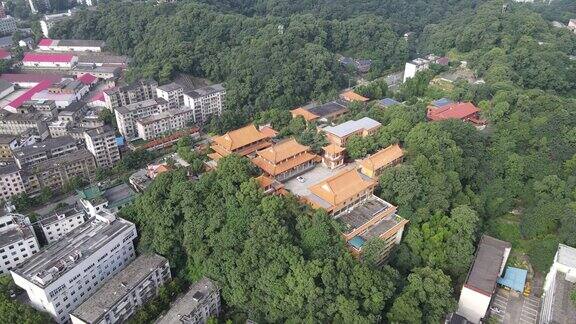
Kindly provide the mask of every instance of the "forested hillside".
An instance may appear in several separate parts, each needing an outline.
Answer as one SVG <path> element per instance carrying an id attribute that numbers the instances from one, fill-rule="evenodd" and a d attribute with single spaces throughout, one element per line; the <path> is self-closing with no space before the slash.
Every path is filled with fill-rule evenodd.
<path id="1" fill-rule="evenodd" d="M 160 6 L 140 3 L 111 4 L 92 12 L 84 12 L 56 29 L 59 36 L 105 39 L 112 50 L 135 57 L 130 73 L 134 76 L 153 76 L 164 82 L 176 71 L 226 82 L 230 99 L 222 130 L 249 122 L 270 122 L 285 135 L 294 135 L 307 144 L 319 143 L 299 119 L 291 120 L 286 110 L 311 99 L 327 100 L 348 84 L 349 73 L 336 63 L 336 52 L 376 59 L 376 72 L 400 66 L 409 58 L 411 45 L 421 53 L 447 54 L 455 61 L 464 60 L 485 83 L 456 82 L 450 91 L 429 84 L 439 71 L 432 69 L 406 82 L 395 94 L 383 89 L 363 89 L 377 99 L 388 94 L 406 103 L 384 110 L 373 105 L 352 107 L 353 117 L 369 116 L 384 124 L 379 133 L 366 139 L 353 139 L 346 149 L 359 157 L 397 141 L 406 149 L 406 162 L 383 172 L 378 195 L 399 206 L 399 214 L 411 221 L 402 241 L 389 265 L 380 269 L 370 262 L 358 263 L 346 253 L 335 223 L 321 212 L 314 212 L 288 197 L 267 197 L 257 190 L 248 161 L 233 156 L 222 160 L 218 170 L 190 183 L 181 171 L 163 175 L 122 215 L 138 224 L 141 250 L 152 250 L 168 257 L 181 278 L 192 280 L 206 274 L 220 282 L 227 315 L 251 318 L 258 321 L 375 322 L 438 323 L 446 313 L 454 310 L 456 293 L 467 273 L 479 236 L 485 232 L 513 243 L 512 263 L 521 264 L 526 256 L 536 271 L 546 272 L 559 242 L 576 246 L 576 60 L 576 36 L 567 30 L 552 27 L 543 17 L 560 17 L 566 2 L 547 8 L 513 4 L 503 11 L 501 1 L 348 1 L 209 1 Z M 477 104 L 490 125 L 483 132 L 461 121 L 425 122 L 426 103 L 444 96 Z M 410 29 L 417 32 L 414 44 L 406 43 L 401 35 Z M 377 248 L 378 240 L 367 243 Z"/>

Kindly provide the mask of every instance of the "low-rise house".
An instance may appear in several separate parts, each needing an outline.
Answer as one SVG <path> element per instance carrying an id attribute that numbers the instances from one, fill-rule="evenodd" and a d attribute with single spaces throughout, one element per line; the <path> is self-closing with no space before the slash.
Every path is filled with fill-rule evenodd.
<path id="1" fill-rule="evenodd" d="M 378 105 L 384 108 L 387 108 L 392 106 L 401 104 L 401 103 L 391 98 L 385 98 L 378 101 Z"/>
<path id="2" fill-rule="evenodd" d="M 252 124 L 227 133 L 223 135 L 214 137 L 211 147 L 216 153 L 209 154 L 209 157 L 216 161 L 223 157 L 233 154 L 237 154 L 241 156 L 246 156 L 254 153 L 258 150 L 264 149 L 272 145 L 270 138 L 261 132 Z"/>
<path id="3" fill-rule="evenodd" d="M 39 220 L 39 224 L 46 239 L 49 244 L 59 240 L 65 235 L 86 221 L 86 213 L 74 206 L 67 206 L 54 211 Z"/>
<path id="4" fill-rule="evenodd" d="M 310 147 L 299 144 L 293 137 L 267 148 L 256 152 L 257 156 L 251 161 L 262 170 L 264 174 L 281 182 L 296 176 L 305 171 L 313 168 L 319 159 L 317 155 L 311 152 Z"/>
<path id="5" fill-rule="evenodd" d="M 78 61 L 78 57 L 71 54 L 38 53 L 27 52 L 24 56 L 22 62 L 24 67 L 33 68 L 61 69 L 71 69 L 76 65 Z"/>
<path id="6" fill-rule="evenodd" d="M 361 102 L 365 103 L 366 102 L 370 99 L 363 96 L 362 96 L 351 90 L 340 94 L 340 98 L 346 101 L 351 102 Z"/>
<path id="7" fill-rule="evenodd" d="M 159 288 L 171 279 L 170 268 L 168 260 L 163 257 L 156 254 L 144 254 L 139 256 L 117 274 L 105 283 L 91 296 L 70 313 L 71 320 L 73 324 L 105 324 L 124 323 L 139 308 L 159 293 Z"/>
<path id="8" fill-rule="evenodd" d="M 220 289 L 215 282 L 207 278 L 204 278 L 191 285 L 188 291 L 171 304 L 170 309 L 155 322 L 155 324 L 191 323 L 206 323 L 210 317 L 218 317 L 221 308 L 220 295 Z"/>
<path id="9" fill-rule="evenodd" d="M 266 194 L 279 195 L 283 195 L 287 193 L 288 192 L 284 189 L 284 185 L 278 181 L 273 178 L 264 175 L 260 175 L 255 179 L 257 182 L 259 186 L 264 192 Z"/>
<path id="10" fill-rule="evenodd" d="M 135 192 L 126 184 L 122 183 L 122 184 L 112 187 L 104 189 L 94 185 L 85 188 L 81 190 L 77 190 L 78 199 L 80 204 L 88 214 L 92 217 L 96 215 L 103 210 L 108 210 L 112 212 L 116 212 L 125 206 L 131 203 L 135 198 Z"/>
<path id="11" fill-rule="evenodd" d="M 576 284 L 576 248 L 571 247 L 560 243 L 549 271 L 545 279 L 542 296 L 542 305 L 540 311 L 539 324 L 567 324 L 576 322 L 576 308 L 571 297 L 574 292 Z"/>
<path id="12" fill-rule="evenodd" d="M 497 287 L 497 281 L 504 269 L 511 250 L 511 244 L 483 234 L 477 249 L 474 260 L 462 289 L 459 300 L 457 314 L 464 317 L 470 322 L 475 323 L 479 323 L 486 317 L 490 303 Z"/>
<path id="13" fill-rule="evenodd" d="M 77 64 L 70 72 L 78 77 L 79 77 L 85 74 L 90 74 L 100 79 L 106 80 L 113 79 L 119 77 L 122 70 L 121 66 L 110 66 L 104 65 L 100 66 L 93 64 Z"/>
<path id="14" fill-rule="evenodd" d="M 360 162 L 360 169 L 363 174 L 371 178 L 376 179 L 380 176 L 383 170 L 387 168 L 398 164 L 402 162 L 404 157 L 403 151 L 398 144 L 394 144 L 387 147 L 369 156 L 365 159 Z"/>
<path id="15" fill-rule="evenodd" d="M 148 165 L 146 169 L 146 173 L 147 177 L 153 180 L 159 175 L 163 173 L 167 172 L 171 170 L 170 166 L 166 163 L 159 163 L 161 164 L 156 164 Z"/>
<path id="16" fill-rule="evenodd" d="M 322 158 L 322 164 L 326 167 L 330 169 L 334 169 L 344 165 L 345 152 L 345 148 L 339 146 L 334 144 L 329 144 L 323 148 L 324 154 Z"/>
<path id="17" fill-rule="evenodd" d="M 427 119 L 430 121 L 438 121 L 452 119 L 457 119 L 461 120 L 465 122 L 469 122 L 477 126 L 484 126 L 486 123 L 486 121 L 480 118 L 480 110 L 470 102 L 459 102 L 444 105 L 440 107 L 434 106 L 429 106 L 427 110 Z"/>
<path id="18" fill-rule="evenodd" d="M 301 116 L 308 122 L 330 122 L 346 114 L 349 110 L 345 101 L 341 100 L 336 100 L 321 105 L 307 108 L 301 107 L 291 110 L 292 116 L 294 118 Z"/>
<path id="19" fill-rule="evenodd" d="M 101 52 L 104 45 L 104 41 L 94 40 L 81 40 L 69 39 L 61 40 L 44 38 L 39 41 L 38 45 L 38 49 L 45 51 L 56 51 L 65 52 L 69 51 L 76 52 L 82 52 L 86 51 L 91 52 Z"/>
<path id="20" fill-rule="evenodd" d="M 345 122 L 336 126 L 326 126 L 323 130 L 326 134 L 327 140 L 331 143 L 342 147 L 346 146 L 347 141 L 350 137 L 354 135 L 364 137 L 369 136 L 375 134 L 380 127 L 382 127 L 380 123 L 368 117 L 365 117 L 358 120 L 353 120 Z"/>

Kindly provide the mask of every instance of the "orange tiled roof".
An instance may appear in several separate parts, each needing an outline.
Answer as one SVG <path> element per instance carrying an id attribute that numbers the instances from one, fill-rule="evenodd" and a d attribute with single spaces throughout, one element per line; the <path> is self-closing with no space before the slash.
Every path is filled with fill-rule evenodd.
<path id="1" fill-rule="evenodd" d="M 354 167 L 354 169 L 345 170 L 309 188 L 310 192 L 335 206 L 353 197 L 359 193 L 364 191 L 367 189 L 376 185 L 376 181 L 362 177 L 358 171 Z"/>
<path id="2" fill-rule="evenodd" d="M 278 163 L 296 155 L 303 152 L 309 151 L 310 147 L 302 145 L 293 138 L 289 139 L 281 142 L 266 149 L 258 151 L 257 154 L 264 159 L 272 163 Z"/>
<path id="3" fill-rule="evenodd" d="M 344 100 L 352 102 L 353 101 L 359 101 L 364 102 L 369 101 L 369 98 L 364 97 L 358 94 L 351 90 L 341 94 L 341 96 Z"/>
<path id="4" fill-rule="evenodd" d="M 303 108 L 300 107 L 293 110 L 291 110 L 292 116 L 294 118 L 301 116 L 307 121 L 312 121 L 320 117 L 316 115 Z"/>
<path id="5" fill-rule="evenodd" d="M 315 159 L 317 155 L 306 152 L 295 157 L 277 164 L 270 163 L 261 157 L 259 156 L 251 160 L 253 163 L 268 174 L 275 176 L 294 168 L 299 165 L 303 164 Z"/>
<path id="6" fill-rule="evenodd" d="M 206 155 L 211 159 L 215 161 L 217 161 L 222 158 L 222 154 L 221 156 L 219 153 L 211 153 Z"/>
<path id="7" fill-rule="evenodd" d="M 266 136 L 270 138 L 273 138 L 277 136 L 278 134 L 278 132 L 272 128 L 268 126 L 265 126 L 260 128 L 260 132 L 264 134 Z"/>
<path id="8" fill-rule="evenodd" d="M 335 144 L 330 144 L 322 148 L 326 153 L 333 155 L 340 153 L 346 150 L 342 147 Z"/>
<path id="9" fill-rule="evenodd" d="M 244 127 L 233 131 L 228 132 L 221 136 L 214 137 L 213 140 L 215 143 L 229 151 L 232 151 L 239 148 L 261 140 L 268 137 L 261 132 L 252 124 Z"/>
<path id="10" fill-rule="evenodd" d="M 261 188 L 264 189 L 271 185 L 274 181 L 275 180 L 271 178 L 264 175 L 261 175 L 257 177 L 256 180 Z"/>
<path id="11" fill-rule="evenodd" d="M 398 144 L 394 144 L 387 147 L 379 151 L 368 157 L 361 162 L 361 165 L 369 169 L 373 170 L 377 170 L 402 157 L 403 157 L 403 151 Z"/>

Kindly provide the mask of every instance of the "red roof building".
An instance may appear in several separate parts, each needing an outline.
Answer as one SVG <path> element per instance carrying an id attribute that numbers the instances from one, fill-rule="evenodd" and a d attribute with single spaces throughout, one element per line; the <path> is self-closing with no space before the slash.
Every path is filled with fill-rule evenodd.
<path id="1" fill-rule="evenodd" d="M 97 81 L 97 77 L 89 73 L 86 73 L 81 76 L 77 78 L 77 79 L 85 85 L 90 85 L 96 82 Z"/>
<path id="2" fill-rule="evenodd" d="M 0 59 L 9 59 L 11 58 L 11 54 L 8 50 L 0 48 Z"/>
<path id="3" fill-rule="evenodd" d="M 64 54 L 42 53 L 26 53 L 23 58 L 23 62 L 45 62 L 43 63 L 52 62 L 67 63 L 73 61 L 74 55 L 68 54 Z"/>
<path id="4" fill-rule="evenodd" d="M 16 113 L 18 108 L 25 102 L 32 99 L 33 95 L 46 89 L 50 87 L 53 83 L 49 80 L 45 80 L 40 82 L 35 86 L 31 88 L 21 95 L 8 104 L 5 108 L 6 109 L 11 112 Z"/>
<path id="5" fill-rule="evenodd" d="M 52 45 L 54 41 L 51 39 L 44 38 L 39 41 L 38 46 L 48 46 Z"/>
<path id="6" fill-rule="evenodd" d="M 439 107 L 432 106 L 428 106 L 427 112 L 427 116 L 428 120 L 433 121 L 437 121 L 451 119 L 458 119 L 466 122 L 470 122 L 476 125 L 485 125 L 487 121 L 480 119 L 480 110 L 473 104 L 469 102 L 458 102 Z"/>

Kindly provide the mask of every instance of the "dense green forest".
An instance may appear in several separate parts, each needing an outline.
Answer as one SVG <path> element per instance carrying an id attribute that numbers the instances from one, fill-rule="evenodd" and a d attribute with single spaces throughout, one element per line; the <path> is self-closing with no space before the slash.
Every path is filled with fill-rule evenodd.
<path id="1" fill-rule="evenodd" d="M 395 94 L 380 86 L 362 88 L 362 92 L 375 99 L 390 95 L 406 103 L 383 110 L 375 105 L 354 105 L 349 119 L 368 115 L 384 124 L 379 133 L 367 139 L 355 138 L 346 148 L 356 158 L 398 141 L 406 150 L 406 163 L 386 170 L 379 180 L 378 195 L 399 206 L 399 213 L 411 222 L 390 263 L 381 270 L 369 261 L 359 263 L 348 255 L 338 233 L 340 226 L 324 214 L 298 204 L 292 197 L 264 197 L 251 177 L 255 175 L 248 161 L 234 156 L 222 160 L 217 171 L 188 182 L 184 170 L 161 175 L 133 206 L 122 210 L 122 216 L 136 222 L 140 234 L 139 249 L 166 255 L 180 278 L 192 281 L 205 274 L 220 282 L 227 316 L 262 321 L 369 322 L 436 323 L 456 306 L 455 298 L 469 267 L 479 235 L 486 233 L 513 242 L 513 263 L 521 265 L 527 256 L 535 271 L 546 272 L 559 241 L 576 247 L 576 122 L 576 80 L 576 36 L 565 29 L 553 28 L 546 19 L 566 19 L 564 12 L 574 10 L 566 0 L 548 7 L 513 4 L 502 10 L 503 1 L 321 1 L 209 1 L 157 6 L 141 3 L 113 3 L 80 15 L 54 29 L 59 36 L 104 39 L 115 52 L 133 56 L 130 77 L 152 76 L 164 82 L 179 71 L 226 82 L 230 99 L 229 111 L 217 124 L 220 132 L 252 120 L 258 123 L 270 122 L 284 135 L 295 135 L 301 141 L 317 149 L 324 141 L 298 119 L 291 120 L 287 109 L 310 100 L 328 100 L 349 83 L 350 73 L 337 64 L 336 52 L 375 59 L 374 75 L 401 66 L 414 52 L 444 54 L 456 61 L 464 60 L 485 83 L 456 82 L 450 92 L 429 83 L 441 70 L 434 68 L 406 82 Z M 428 123 L 425 119 L 426 103 L 444 96 L 477 104 L 490 125 L 482 131 L 458 121 Z M 418 33 L 413 41 L 405 42 L 402 36 L 408 30 Z"/>

